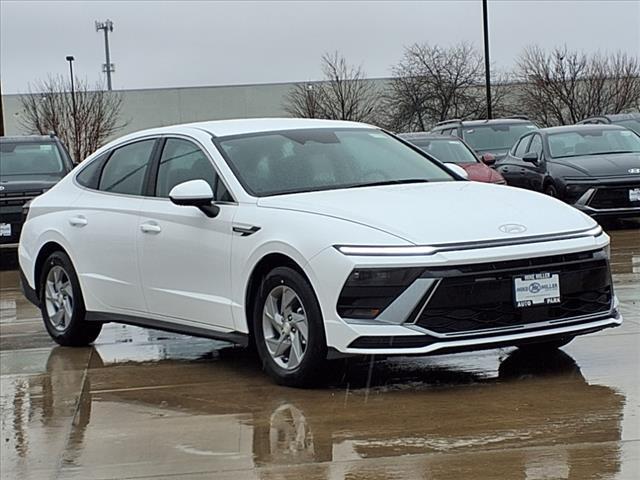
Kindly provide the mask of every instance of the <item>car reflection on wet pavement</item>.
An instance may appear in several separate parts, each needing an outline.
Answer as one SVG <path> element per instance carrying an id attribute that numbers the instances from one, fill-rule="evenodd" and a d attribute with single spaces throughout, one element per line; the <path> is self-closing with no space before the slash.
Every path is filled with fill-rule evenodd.
<path id="1" fill-rule="evenodd" d="M 578 338 L 562 350 L 537 359 L 512 348 L 446 356 L 353 360 L 337 369 L 328 386 L 308 391 L 275 386 L 261 370 L 251 353 L 224 343 L 115 324 L 107 325 L 93 347 L 76 349 L 54 346 L 43 328 L 38 311 L 20 295 L 16 270 L 1 271 L 0 351 L 0 401 L 2 425 L 0 477 L 5 478 L 36 478 L 324 479 L 634 479 L 640 476 L 640 229 L 618 227 L 609 231 L 612 237 L 612 271 L 626 324 L 618 328 Z"/>

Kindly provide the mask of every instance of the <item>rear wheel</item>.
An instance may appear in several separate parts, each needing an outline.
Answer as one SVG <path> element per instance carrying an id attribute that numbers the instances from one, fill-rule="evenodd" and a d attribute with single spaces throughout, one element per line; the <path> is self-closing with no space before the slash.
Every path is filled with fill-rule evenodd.
<path id="1" fill-rule="evenodd" d="M 302 387 L 317 383 L 323 379 L 325 372 L 323 368 L 326 362 L 327 350 L 323 321 L 318 303 L 314 293 L 307 280 L 299 272 L 287 267 L 279 267 L 272 270 L 263 280 L 254 304 L 253 324 L 257 350 L 265 370 L 276 382 L 284 385 Z"/>
<path id="2" fill-rule="evenodd" d="M 78 279 L 70 259 L 65 253 L 59 251 L 51 254 L 46 260 L 43 267 L 40 282 L 40 299 L 42 316 L 44 321 L 45 327 L 52 338 L 59 344 L 65 346 L 85 346 L 93 342 L 98 336 L 102 327 L 102 323 L 94 323 L 85 321 L 86 312 L 83 298 Z"/>
<path id="3" fill-rule="evenodd" d="M 548 352 L 556 350 L 566 345 L 572 341 L 574 337 L 567 337 L 561 339 L 550 341 L 543 342 L 529 343 L 523 344 L 518 346 L 519 349 L 523 351 L 528 353 L 543 352 Z"/>

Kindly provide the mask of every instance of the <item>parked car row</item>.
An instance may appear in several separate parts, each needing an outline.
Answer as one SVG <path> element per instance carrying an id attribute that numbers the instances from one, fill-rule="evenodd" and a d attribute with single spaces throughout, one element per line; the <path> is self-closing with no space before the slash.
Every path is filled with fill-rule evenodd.
<path id="1" fill-rule="evenodd" d="M 608 257 L 609 237 L 593 219 L 555 199 L 521 189 L 496 185 L 501 177 L 485 171 L 463 143 L 451 136 L 402 139 L 370 125 L 347 122 L 297 119 L 257 119 L 176 125 L 131 134 L 105 145 L 53 187 L 27 204 L 18 251 L 23 289 L 27 298 L 40 307 L 48 334 L 61 345 L 80 346 L 93 342 L 105 322 L 119 322 L 254 345 L 266 372 L 280 383 L 299 386 L 317 382 L 328 368 L 327 360 L 352 355 L 422 355 L 510 346 L 537 351 L 559 348 L 577 336 L 622 324 L 613 288 Z M 482 124 L 460 127 L 473 146 L 504 148 L 514 135 L 496 122 L 501 142 L 490 142 Z M 518 133 L 542 140 L 542 133 L 517 119 Z M 465 181 L 468 173 L 486 175 L 485 183 Z M 622 127 L 584 126 L 620 132 Z M 550 147 L 547 163 L 557 151 Z M 482 206 L 482 216 L 470 204 Z"/>
<path id="2" fill-rule="evenodd" d="M 462 163 L 471 180 L 498 183 L 505 181 L 508 185 L 537 191 L 561 199 L 587 214 L 600 218 L 640 217 L 640 112 L 587 118 L 576 125 L 540 129 L 532 122 L 521 117 L 490 120 L 461 121 L 456 119 L 440 122 L 428 133 L 400 134 L 400 136 L 443 162 L 450 162 L 457 158 L 452 150 L 436 146 L 457 141 L 459 148 L 470 147 L 475 151 L 474 160 L 480 159 L 501 176 L 491 175 L 473 162 Z M 432 138 L 442 138 L 443 142 L 437 145 Z"/>

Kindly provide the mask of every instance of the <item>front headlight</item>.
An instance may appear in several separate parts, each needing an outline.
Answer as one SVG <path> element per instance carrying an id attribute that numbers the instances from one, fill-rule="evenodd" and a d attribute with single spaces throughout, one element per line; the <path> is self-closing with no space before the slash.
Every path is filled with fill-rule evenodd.
<path id="1" fill-rule="evenodd" d="M 437 248 L 430 246 L 361 246 L 335 245 L 334 247 L 339 251 L 345 255 L 354 256 L 405 256 L 426 255 L 430 255 L 436 252 Z"/>

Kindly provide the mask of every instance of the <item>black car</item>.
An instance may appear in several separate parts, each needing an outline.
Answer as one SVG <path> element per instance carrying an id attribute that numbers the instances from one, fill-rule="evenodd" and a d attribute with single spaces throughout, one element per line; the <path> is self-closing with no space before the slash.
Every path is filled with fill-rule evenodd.
<path id="1" fill-rule="evenodd" d="M 53 186 L 73 168 L 73 163 L 63 143 L 54 135 L 47 136 L 22 136 L 0 137 L 0 248 L 16 248 L 18 243 L 22 224 L 22 209 L 24 204 Z"/>
<path id="2" fill-rule="evenodd" d="M 438 134 L 456 136 L 463 139 L 481 158 L 486 163 L 503 158 L 520 136 L 537 129 L 537 125 L 524 117 L 516 117 L 486 120 L 473 120 L 465 121 L 457 119 L 440 122 L 429 132 Z"/>
<path id="3" fill-rule="evenodd" d="M 579 124 L 611 124 L 623 126 L 631 130 L 640 135 L 640 113 L 627 113 L 623 114 L 613 114 L 589 117 L 577 123 Z"/>
<path id="4" fill-rule="evenodd" d="M 574 125 L 541 129 L 525 135 L 517 142 L 505 158 L 496 163 L 495 167 L 503 176 L 509 185 L 535 190 L 561 199 L 588 214 L 600 217 L 608 216 L 621 217 L 640 216 L 640 136 L 624 127 L 609 125 Z"/>

